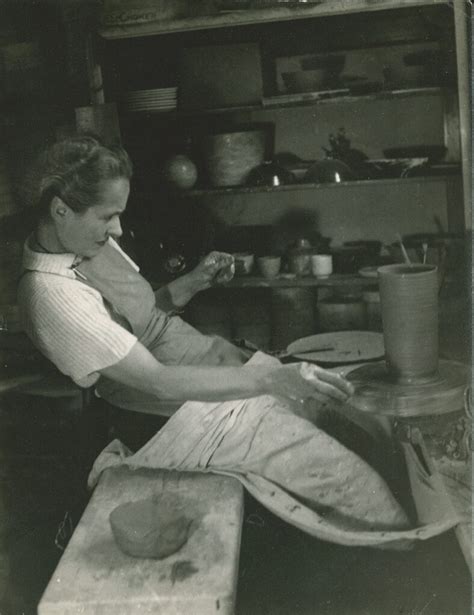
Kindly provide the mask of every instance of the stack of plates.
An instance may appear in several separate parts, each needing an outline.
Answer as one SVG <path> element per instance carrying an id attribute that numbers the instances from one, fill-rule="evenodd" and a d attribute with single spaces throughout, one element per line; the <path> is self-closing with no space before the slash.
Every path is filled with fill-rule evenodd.
<path id="1" fill-rule="evenodd" d="M 154 89 L 133 91 L 125 93 L 122 100 L 125 107 L 128 111 L 137 112 L 143 112 L 147 111 L 162 112 L 173 110 L 177 108 L 177 87 L 169 87 L 167 88 L 160 88 Z"/>

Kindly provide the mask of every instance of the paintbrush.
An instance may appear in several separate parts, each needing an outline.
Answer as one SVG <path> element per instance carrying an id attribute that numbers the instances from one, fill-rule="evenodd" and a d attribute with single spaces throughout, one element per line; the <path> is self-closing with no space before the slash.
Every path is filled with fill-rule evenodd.
<path id="1" fill-rule="evenodd" d="M 422 264 L 426 264 L 428 248 L 428 243 L 424 242 L 422 243 L 422 247 L 423 257 Z"/>
<path id="2" fill-rule="evenodd" d="M 397 232 L 396 236 L 400 246 L 406 264 L 412 264 L 403 242 L 401 235 Z"/>

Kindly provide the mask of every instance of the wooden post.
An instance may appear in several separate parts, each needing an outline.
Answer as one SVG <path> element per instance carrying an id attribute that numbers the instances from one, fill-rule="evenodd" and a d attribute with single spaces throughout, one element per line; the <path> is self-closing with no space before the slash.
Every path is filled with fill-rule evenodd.
<path id="1" fill-rule="evenodd" d="M 71 106 L 77 106 L 100 102 L 97 97 L 101 90 L 101 80 L 100 69 L 95 67 L 92 50 L 92 34 L 97 28 L 97 4 L 92 0 L 69 0 L 59 5 L 66 46 L 66 56 L 67 76 L 70 92 Z"/>
<path id="2" fill-rule="evenodd" d="M 472 226 L 471 197 L 472 176 L 471 159 L 471 132 L 470 99 L 470 86 L 469 63 L 470 53 L 468 31 L 468 21 L 470 17 L 470 2 L 463 0 L 455 0 L 453 3 L 455 31 L 456 53 L 457 65 L 460 132 L 464 197 L 464 217 L 466 230 L 470 230 Z"/>
<path id="3" fill-rule="evenodd" d="M 85 133 L 94 134 L 101 138 L 106 145 L 112 145 L 119 144 L 121 140 L 120 128 L 117 110 L 115 103 L 108 103 L 108 104 L 88 106 L 84 107 L 76 108 L 75 112 L 76 118 L 76 126 L 78 134 Z"/>

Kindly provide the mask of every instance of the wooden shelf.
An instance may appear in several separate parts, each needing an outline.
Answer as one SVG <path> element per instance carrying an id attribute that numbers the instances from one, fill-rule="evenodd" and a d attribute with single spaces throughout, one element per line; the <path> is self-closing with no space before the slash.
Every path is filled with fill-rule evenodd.
<path id="1" fill-rule="evenodd" d="M 388 100 L 394 100 L 411 97 L 440 95 L 446 89 L 439 86 L 432 87 L 407 88 L 394 90 L 381 90 L 363 94 L 353 94 L 348 90 L 345 94 L 328 92 L 322 93 L 315 92 L 309 93 L 300 93 L 288 95 L 280 95 L 264 98 L 260 104 L 209 109 L 191 110 L 178 110 L 174 109 L 169 111 L 150 110 L 140 111 L 129 111 L 123 106 L 121 112 L 135 116 L 148 116 L 161 117 L 167 121 L 171 118 L 192 117 L 207 115 L 227 114 L 243 112 L 249 112 L 311 106 L 326 104 L 342 104 Z"/>
<path id="2" fill-rule="evenodd" d="M 425 176 L 402 178 L 391 178 L 372 180 L 363 180 L 349 181 L 338 183 L 324 183 L 320 184 L 312 183 L 298 183 L 279 186 L 275 187 L 261 186 L 241 186 L 225 188 L 199 189 L 179 192 L 180 196 L 190 198 L 194 198 L 206 196 L 229 196 L 241 194 L 276 193 L 312 190 L 336 190 L 346 188 L 356 189 L 365 186 L 374 186 L 413 183 L 423 183 L 444 182 L 452 178 L 458 177 L 457 173 L 451 175 L 441 175 Z"/>
<path id="3" fill-rule="evenodd" d="M 160 10 L 144 10 L 142 15 L 137 15 L 137 11 L 131 11 L 127 17 L 127 5 L 115 15 L 104 13 L 99 33 L 104 38 L 109 40 L 158 35 L 167 33 L 230 27 L 314 18 L 362 12 L 371 12 L 392 9 L 403 9 L 423 6 L 444 5 L 450 4 L 447 0 L 376 0 L 325 0 L 321 2 L 296 5 L 272 7 L 259 9 L 245 9 L 233 11 L 223 11 L 208 15 L 202 15 L 173 19 L 161 19 Z"/>
<path id="4" fill-rule="evenodd" d="M 312 276 L 300 277 L 285 277 L 285 273 L 279 276 L 271 279 L 258 276 L 235 276 L 231 282 L 213 288 L 218 289 L 259 288 L 315 288 L 319 287 L 346 288 L 358 288 L 356 289 L 378 286 L 378 278 L 363 277 L 357 274 L 333 274 L 324 279 L 319 279 Z M 149 278 L 149 282 L 153 288 L 155 290 L 168 283 L 167 281 L 161 281 L 153 280 Z"/>
<path id="5" fill-rule="evenodd" d="M 280 288 L 305 287 L 310 288 L 314 287 L 359 288 L 377 285 L 378 281 L 377 278 L 369 278 L 360 276 L 356 274 L 352 275 L 334 274 L 326 278 L 320 279 L 311 276 L 303 277 L 286 277 L 283 275 L 273 279 L 264 278 L 259 276 L 237 276 L 230 282 L 223 286 L 223 288 Z"/>

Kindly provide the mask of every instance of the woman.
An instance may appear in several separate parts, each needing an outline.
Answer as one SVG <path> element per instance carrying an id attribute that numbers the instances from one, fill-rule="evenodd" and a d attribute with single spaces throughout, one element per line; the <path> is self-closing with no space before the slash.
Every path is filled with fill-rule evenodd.
<path id="1" fill-rule="evenodd" d="M 24 246 L 24 270 L 19 289 L 19 300 L 27 333 L 40 350 L 80 386 L 95 386 L 100 396 L 121 406 L 139 411 L 159 412 L 158 400 L 194 400 L 185 403 L 145 447 L 127 460 L 128 451 L 114 443 L 97 459 L 93 480 L 104 466 L 120 461 L 135 465 L 226 473 L 236 476 L 260 501 L 284 519 L 321 538 L 345 544 L 386 544 L 405 536 L 406 532 L 389 532 L 407 528 L 407 518 L 380 476 L 356 455 L 301 416 L 302 400 L 313 399 L 321 406 L 347 401 L 353 387 L 340 375 L 306 363 L 284 365 L 260 352 L 247 363 L 242 352 L 223 339 L 202 335 L 174 314 L 197 292 L 231 275 L 232 258 L 222 253 L 212 253 L 195 270 L 155 293 L 116 242 L 122 232 L 119 218 L 126 209 L 132 171 L 130 160 L 121 148 L 109 149 L 91 137 L 77 137 L 52 145 L 42 159 L 38 199 L 40 217 L 36 230 Z"/>

